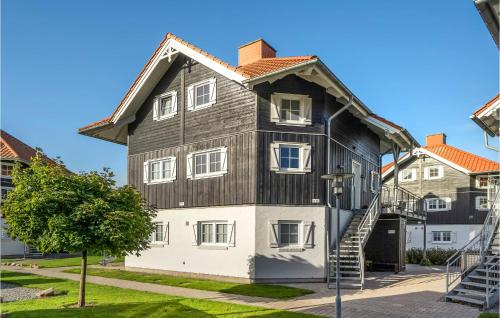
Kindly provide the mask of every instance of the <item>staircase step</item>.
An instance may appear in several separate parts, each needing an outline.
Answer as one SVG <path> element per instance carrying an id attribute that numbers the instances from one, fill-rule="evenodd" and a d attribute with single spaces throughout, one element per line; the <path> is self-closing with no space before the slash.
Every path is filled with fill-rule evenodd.
<path id="1" fill-rule="evenodd" d="M 494 274 L 500 275 L 498 274 L 500 274 L 500 270 L 489 270 L 489 273 Z M 485 269 L 477 269 L 478 272 L 486 273 L 488 271 Z"/>
<path id="2" fill-rule="evenodd" d="M 474 295 L 478 296 L 483 297 L 485 296 L 485 292 L 472 289 L 458 288 L 456 288 L 452 291 L 455 291 L 461 293 L 467 294 Z"/>
<path id="3" fill-rule="evenodd" d="M 350 280 L 348 281 L 354 280 L 358 280 L 359 282 L 360 278 L 360 277 L 345 276 L 341 276 L 340 278 L 341 282 L 343 280 Z M 331 278 L 335 280 L 336 278 L 335 276 L 331 276 L 333 277 Z"/>
<path id="4" fill-rule="evenodd" d="M 486 276 L 474 275 L 468 275 L 467 277 L 471 279 L 486 280 L 487 278 Z M 492 279 L 491 277 L 490 279 Z"/>
<path id="5" fill-rule="evenodd" d="M 463 296 L 451 295 L 445 297 L 448 299 L 457 301 L 470 303 L 478 305 L 483 305 L 485 301 L 477 299 Z"/>
<path id="6" fill-rule="evenodd" d="M 486 288 L 487 286 L 486 284 L 474 282 L 466 281 L 462 281 L 460 284 L 462 285 L 471 286 L 479 288 Z"/>
<path id="7" fill-rule="evenodd" d="M 359 275 L 361 274 L 360 271 L 342 271 L 341 269 L 340 273 L 343 274 L 355 275 Z"/>

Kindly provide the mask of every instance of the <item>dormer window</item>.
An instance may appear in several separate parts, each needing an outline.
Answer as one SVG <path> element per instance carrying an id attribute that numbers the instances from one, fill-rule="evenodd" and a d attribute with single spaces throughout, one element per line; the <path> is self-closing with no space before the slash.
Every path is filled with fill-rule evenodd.
<path id="1" fill-rule="evenodd" d="M 156 97 L 154 103 L 154 107 L 153 118 L 157 121 L 173 117 L 177 112 L 177 91 L 171 91 L 160 95 Z"/>
<path id="2" fill-rule="evenodd" d="M 209 107 L 216 103 L 216 78 L 211 78 L 191 85 L 187 87 L 188 97 L 188 111 L 192 111 L 201 109 Z"/>
<path id="3" fill-rule="evenodd" d="M 270 121 L 280 125 L 291 125 L 302 126 L 311 125 L 312 109 L 312 99 L 305 95 L 276 93 L 271 95 L 271 104 Z"/>

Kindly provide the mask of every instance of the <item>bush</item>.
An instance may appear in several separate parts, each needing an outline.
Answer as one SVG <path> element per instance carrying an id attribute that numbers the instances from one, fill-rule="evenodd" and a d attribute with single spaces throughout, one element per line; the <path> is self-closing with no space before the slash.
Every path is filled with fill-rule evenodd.
<path id="1" fill-rule="evenodd" d="M 406 262 L 409 264 L 420 264 L 425 266 L 434 265 L 446 265 L 446 260 L 450 257 L 456 252 L 456 249 L 444 249 L 438 247 L 434 248 L 427 249 L 426 255 L 427 259 L 423 261 L 423 249 L 419 248 L 412 248 L 406 252 Z"/>

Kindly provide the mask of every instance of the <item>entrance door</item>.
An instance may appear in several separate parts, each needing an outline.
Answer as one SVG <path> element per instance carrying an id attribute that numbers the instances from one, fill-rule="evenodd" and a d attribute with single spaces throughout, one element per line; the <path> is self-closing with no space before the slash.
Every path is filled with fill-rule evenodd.
<path id="1" fill-rule="evenodd" d="M 361 165 L 358 161 L 352 160 L 352 172 L 354 175 L 352 180 L 351 197 L 351 209 L 360 209 L 361 193 Z"/>

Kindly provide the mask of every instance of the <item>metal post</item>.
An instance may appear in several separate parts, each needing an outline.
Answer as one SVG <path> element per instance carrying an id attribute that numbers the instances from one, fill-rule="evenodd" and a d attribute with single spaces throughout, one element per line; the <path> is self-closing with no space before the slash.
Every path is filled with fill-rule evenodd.
<path id="1" fill-rule="evenodd" d="M 426 252 L 427 232 L 426 223 L 426 219 L 424 220 L 423 235 L 423 259 L 426 259 Z"/>
<path id="2" fill-rule="evenodd" d="M 340 199 L 340 195 L 336 193 L 336 212 L 337 216 L 336 233 L 336 255 L 337 259 L 336 266 L 336 303 L 335 301 L 336 307 L 336 318 L 341 318 L 341 304 L 340 281 Z"/>

